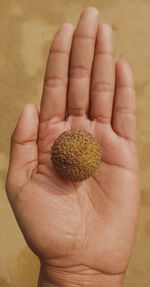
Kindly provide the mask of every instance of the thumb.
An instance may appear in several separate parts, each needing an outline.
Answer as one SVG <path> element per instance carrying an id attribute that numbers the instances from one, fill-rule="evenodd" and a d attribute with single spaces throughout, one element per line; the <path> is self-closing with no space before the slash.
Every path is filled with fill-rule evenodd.
<path id="1" fill-rule="evenodd" d="M 24 184 L 25 180 L 26 182 L 32 174 L 37 168 L 38 159 L 37 142 L 38 128 L 39 120 L 39 116 L 38 111 L 35 106 L 31 104 L 26 104 L 28 105 L 25 105 L 21 113 L 16 127 L 12 135 L 11 140 L 10 158 L 9 169 L 7 178 L 11 178 L 14 183 L 15 179 L 17 183 Z"/>

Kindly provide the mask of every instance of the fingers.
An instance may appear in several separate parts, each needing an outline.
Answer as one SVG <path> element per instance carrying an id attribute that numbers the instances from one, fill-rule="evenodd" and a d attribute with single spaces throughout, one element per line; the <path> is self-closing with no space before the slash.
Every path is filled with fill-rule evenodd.
<path id="1" fill-rule="evenodd" d="M 83 116 L 88 112 L 89 102 L 90 77 L 94 54 L 95 41 L 96 37 L 99 17 L 99 11 L 95 8 L 87 8 L 81 15 L 75 33 L 73 40 L 71 58 L 70 62 L 69 77 L 69 82 L 68 103 L 68 107 L 67 114 L 75 116 Z"/>
<path id="2" fill-rule="evenodd" d="M 72 41 L 73 33 L 73 26 L 70 24 L 64 24 L 59 30 L 56 35 L 53 41 L 50 51 L 48 59 L 45 77 L 43 90 L 43 94 L 41 102 L 40 121 L 53 120 L 53 122 L 60 121 L 64 120 L 65 116 L 66 104 L 66 99 L 68 80 L 68 69 L 70 53 Z"/>
<path id="3" fill-rule="evenodd" d="M 120 136 L 124 138 L 133 141 L 137 140 L 136 139 L 136 115 L 135 117 L 136 109 L 136 103 L 134 86 L 134 82 L 132 72 L 130 67 L 128 63 L 124 61 L 121 61 L 117 63 L 116 68 L 116 92 L 114 101 L 113 116 L 113 123 L 112 121 L 113 130 Z"/>
<path id="4" fill-rule="evenodd" d="M 92 120 L 98 121 L 102 123 L 111 123 L 112 108 L 114 92 L 115 78 L 115 71 L 114 56 L 113 39 L 112 30 L 110 26 L 106 24 L 100 24 L 98 28 L 97 38 L 96 43 L 94 60 L 93 67 L 92 77 L 91 92 L 91 107 L 90 116 Z"/>
<path id="5" fill-rule="evenodd" d="M 9 168 L 8 177 L 12 178 L 13 181 L 19 184 L 24 184 L 24 181 L 27 181 L 27 178 L 31 176 L 31 175 L 37 168 L 38 157 L 36 141 L 37 141 L 38 128 L 39 118 L 38 112 L 35 106 L 33 105 L 27 104 L 23 109 L 21 113 L 15 130 L 12 136 L 11 143 L 10 161 Z"/>

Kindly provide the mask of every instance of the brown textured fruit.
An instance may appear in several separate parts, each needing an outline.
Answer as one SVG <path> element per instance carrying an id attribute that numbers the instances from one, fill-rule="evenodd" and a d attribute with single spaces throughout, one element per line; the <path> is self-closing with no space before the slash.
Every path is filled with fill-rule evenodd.
<path id="1" fill-rule="evenodd" d="M 73 181 L 82 181 L 90 177 L 96 170 L 99 166 L 101 158 L 101 150 L 98 144 L 92 136 L 91 134 L 85 131 L 76 129 L 73 129 L 62 133 L 55 141 L 51 149 L 51 159 L 54 167 L 62 176 L 67 178 Z"/>

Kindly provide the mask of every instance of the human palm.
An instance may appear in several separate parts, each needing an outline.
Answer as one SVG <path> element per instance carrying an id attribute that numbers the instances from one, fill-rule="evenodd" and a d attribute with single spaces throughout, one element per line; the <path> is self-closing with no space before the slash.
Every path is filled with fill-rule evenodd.
<path id="1" fill-rule="evenodd" d="M 138 159 L 136 145 L 135 110 L 135 95 L 131 70 L 128 64 L 122 61 L 117 64 L 115 69 L 111 28 L 105 24 L 98 24 L 98 11 L 94 8 L 88 8 L 82 13 L 74 35 L 72 26 L 68 24 L 63 25 L 57 33 L 52 44 L 47 66 L 41 103 L 40 116 L 34 106 L 28 104 L 22 112 L 12 139 L 11 158 L 7 181 L 8 196 L 18 222 L 28 244 L 38 256 L 51 278 L 61 271 L 68 273 L 83 273 L 87 276 L 91 272 L 108 275 L 117 276 L 125 273 L 131 253 L 136 228 L 139 202 L 138 183 Z M 50 149 L 56 138 L 63 132 L 74 128 L 86 130 L 92 134 L 102 148 L 102 160 L 99 168 L 92 177 L 82 182 L 73 182 L 63 178 L 55 171 L 50 160 Z M 52 279 L 56 285 L 58 279 Z M 77 286 L 72 284 L 63 286 Z"/>

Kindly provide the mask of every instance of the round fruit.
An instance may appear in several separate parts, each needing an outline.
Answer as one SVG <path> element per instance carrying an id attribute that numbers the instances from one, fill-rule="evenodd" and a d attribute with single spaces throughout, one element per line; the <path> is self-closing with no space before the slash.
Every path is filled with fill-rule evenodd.
<path id="1" fill-rule="evenodd" d="M 63 132 L 55 141 L 51 149 L 51 158 L 54 168 L 58 171 L 60 175 L 73 181 L 82 181 L 88 178 L 93 175 L 96 170 L 99 166 L 101 158 L 101 150 L 98 144 L 95 140 L 91 134 L 82 130 L 75 129 Z"/>

